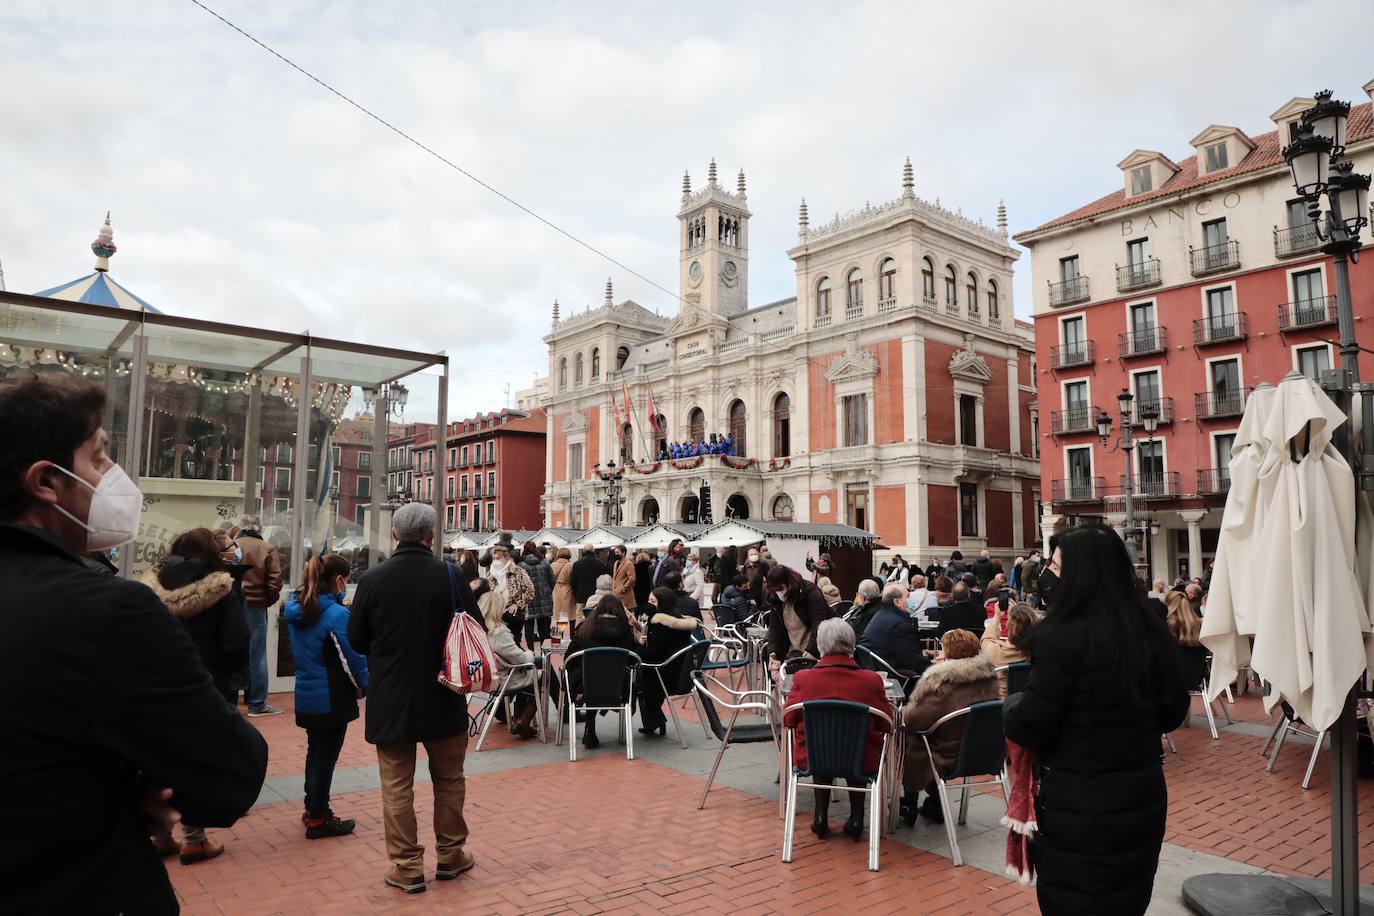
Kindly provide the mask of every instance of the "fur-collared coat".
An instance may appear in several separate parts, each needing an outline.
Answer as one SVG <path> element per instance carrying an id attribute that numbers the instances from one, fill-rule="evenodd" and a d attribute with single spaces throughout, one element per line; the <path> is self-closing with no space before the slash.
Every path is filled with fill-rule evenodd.
<path id="1" fill-rule="evenodd" d="M 231 575 L 225 571 L 212 569 L 202 560 L 168 556 L 157 568 L 146 573 L 142 580 L 182 624 L 194 642 L 204 664 L 221 695 L 229 695 L 231 674 L 247 667 L 249 635 L 242 599 L 234 588 Z"/>
<path id="2" fill-rule="evenodd" d="M 903 713 L 903 721 L 908 730 L 908 747 L 905 762 L 904 785 L 910 790 L 924 789 L 935 777 L 931 759 L 920 736 L 914 732 L 927 729 L 945 715 L 981 701 L 1000 699 L 999 680 L 996 670 L 985 657 L 979 655 L 970 658 L 945 660 L 934 664 L 920 678 Z M 957 759 L 964 724 L 961 719 L 940 727 L 929 739 L 935 767 L 943 773 L 953 767 Z"/>

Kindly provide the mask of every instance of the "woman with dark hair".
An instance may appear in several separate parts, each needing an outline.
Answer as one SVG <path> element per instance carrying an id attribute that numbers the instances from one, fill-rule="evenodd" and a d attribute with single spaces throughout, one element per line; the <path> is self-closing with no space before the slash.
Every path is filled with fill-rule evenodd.
<path id="1" fill-rule="evenodd" d="M 1038 902 L 1044 914 L 1144 914 L 1149 903 L 1167 818 L 1167 791 L 1161 762 L 1159 736 L 1182 724 L 1190 699 L 1178 671 L 1170 632 L 1140 591 L 1123 540 L 1104 524 L 1071 527 L 1057 538 L 1061 577 L 1054 587 L 1052 611 L 1033 630 L 1031 675 L 1026 689 L 1006 702 L 1005 729 L 1007 738 L 1036 752 L 1042 773 L 1037 805 L 1038 830 L 1035 845 Z"/>
<path id="2" fill-rule="evenodd" d="M 718 552 L 714 566 L 712 604 L 719 603 L 724 592 L 732 584 L 739 567 L 739 561 L 738 548 L 733 545 L 727 545 Z"/>
<path id="3" fill-rule="evenodd" d="M 651 663 L 662 663 L 693 641 L 693 633 L 699 621 L 684 615 L 677 609 L 677 595 L 670 587 L 659 587 L 651 592 L 648 602 L 653 611 L 648 624 L 646 642 L 640 653 L 643 661 Z M 667 720 L 662 708 L 665 698 L 663 686 L 677 683 L 681 662 L 681 658 L 674 665 L 662 670 L 663 684 L 650 672 L 639 679 L 640 714 L 643 725 L 638 731 L 647 735 L 657 734 L 666 735 Z"/>
<path id="4" fill-rule="evenodd" d="M 246 614 L 241 596 L 236 590 L 216 534 L 208 528 L 195 528 L 178 535 L 159 564 L 144 575 L 143 581 L 183 625 L 196 647 L 217 691 L 227 699 L 231 696 L 231 675 L 247 665 L 249 636 Z M 163 854 L 178 851 L 182 864 L 191 864 L 223 854 L 224 846 L 208 839 L 204 828 L 182 823 L 183 841 L 175 851 L 170 832 L 156 836 L 155 843 Z"/>
<path id="5" fill-rule="evenodd" d="M 652 589 L 653 568 L 655 564 L 653 559 L 648 552 L 641 550 L 636 555 L 634 561 L 634 569 L 635 577 L 633 589 L 635 608 L 644 608 L 648 606 L 648 599 Z"/>
<path id="6" fill-rule="evenodd" d="M 768 641 L 771 667 L 775 673 L 783 660 L 800 655 L 819 658 L 816 640 L 819 623 L 835 615 L 817 586 L 807 581 L 794 569 L 778 564 L 768 570 L 763 580 L 767 604 L 770 610 L 768 628 Z"/>
<path id="7" fill-rule="evenodd" d="M 638 654 L 642 648 L 634 636 L 634 628 L 623 605 L 612 596 L 606 595 L 596 604 L 577 628 L 568 646 L 565 657 L 569 657 L 585 649 L 596 647 L 617 647 Z M 567 666 L 570 695 L 569 701 L 581 696 L 581 659 L 573 659 Z M 600 745 L 595 730 L 595 713 L 586 717 L 583 745 L 590 749 Z"/>
<path id="8" fill-rule="evenodd" d="M 295 666 L 295 723 L 306 731 L 304 822 L 308 839 L 342 836 L 354 832 L 355 820 L 337 818 L 330 807 L 330 790 L 335 767 L 345 739 L 348 723 L 359 717 L 358 700 L 367 691 L 368 673 L 366 659 L 353 649 L 348 639 L 349 612 L 343 602 L 350 573 L 349 562 L 337 554 L 325 554 L 307 562 L 301 588 L 289 596 L 282 613 L 288 627 Z"/>
<path id="9" fill-rule="evenodd" d="M 553 611 L 553 593 L 555 577 L 550 565 L 544 558 L 534 541 L 528 539 L 523 546 L 519 564 L 530 580 L 534 591 L 534 599 L 526 612 L 525 629 L 525 644 L 531 649 L 538 647 L 550 634 Z"/>

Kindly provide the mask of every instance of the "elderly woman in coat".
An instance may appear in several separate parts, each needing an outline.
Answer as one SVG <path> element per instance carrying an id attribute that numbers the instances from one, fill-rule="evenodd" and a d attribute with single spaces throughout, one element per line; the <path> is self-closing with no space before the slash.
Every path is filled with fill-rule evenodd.
<path id="1" fill-rule="evenodd" d="M 577 608 L 571 585 L 571 554 L 569 548 L 564 547 L 558 549 L 556 557 L 551 566 L 554 577 L 553 602 L 553 616 L 555 623 L 561 619 L 566 619 L 570 627 L 575 627 L 578 621 Z"/>
<path id="2" fill-rule="evenodd" d="M 794 676 L 791 690 L 785 701 L 788 708 L 812 700 L 835 699 L 861 703 L 885 712 L 891 711 L 882 679 L 876 672 L 861 669 L 854 660 L 855 642 L 853 629 L 841 618 L 831 617 L 819 623 L 816 640 L 822 658 L 813 668 L 798 671 Z M 870 715 L 864 762 L 865 773 L 874 773 L 878 769 L 884 736 L 891 728 L 890 723 Z M 801 709 L 795 709 L 785 714 L 784 725 L 793 728 L 793 763 L 804 768 L 807 762 Z M 850 799 L 850 815 L 842 830 L 857 842 L 863 834 L 864 794 L 847 793 Z M 831 790 L 818 787 L 815 791 L 816 803 L 812 831 L 823 840 L 829 833 L 827 817 Z"/>
<path id="3" fill-rule="evenodd" d="M 513 637 L 511 625 L 516 616 L 509 612 L 500 592 L 491 590 L 483 595 L 478 602 L 497 664 L 497 688 L 512 670 L 532 663 L 533 653 L 520 647 Z M 536 708 L 532 692 L 534 677 L 533 668 L 516 672 L 507 686 L 507 695 L 515 697 L 511 729 L 518 737 L 528 740 L 537 734 L 531 724 Z"/>
<path id="4" fill-rule="evenodd" d="M 937 771 L 942 775 L 952 769 L 957 759 L 964 725 L 958 720 L 945 724 L 929 736 L 930 755 L 918 731 L 927 731 L 943 716 L 979 702 L 999 699 L 999 678 L 991 662 L 980 653 L 980 638 L 971 632 L 958 629 L 948 631 L 942 638 L 942 656 L 921 676 L 903 712 L 903 722 L 908 730 L 908 744 L 905 762 L 903 811 L 909 823 L 914 821 L 919 790 L 925 789 L 928 797 L 920 807 L 921 814 L 938 823 L 943 823 L 943 813 L 935 783 Z"/>

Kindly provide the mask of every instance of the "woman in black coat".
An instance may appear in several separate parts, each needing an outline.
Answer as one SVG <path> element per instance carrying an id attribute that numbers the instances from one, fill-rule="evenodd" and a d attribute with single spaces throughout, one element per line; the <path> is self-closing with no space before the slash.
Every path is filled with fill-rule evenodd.
<path id="1" fill-rule="evenodd" d="M 634 566 L 635 572 L 634 593 L 636 608 L 644 608 L 648 606 L 648 599 L 652 589 L 652 583 L 654 562 L 647 552 L 641 551 L 635 556 Z"/>
<path id="2" fill-rule="evenodd" d="M 785 659 L 805 654 L 815 658 L 821 657 L 817 645 L 817 632 L 822 621 L 836 615 L 817 586 L 803 578 L 798 572 L 787 566 L 778 565 L 770 568 L 762 582 L 765 601 L 770 612 L 768 616 L 768 643 L 772 666 L 776 668 Z"/>
<path id="3" fill-rule="evenodd" d="M 567 648 L 565 658 L 571 658 L 576 652 L 595 647 L 613 647 L 625 649 L 637 655 L 643 651 L 643 646 L 635 639 L 633 627 L 624 608 L 618 599 L 608 595 L 602 598 L 578 627 Z M 582 676 L 581 659 L 574 659 L 566 665 L 570 694 L 570 700 L 581 697 Z M 586 717 L 583 745 L 590 749 L 600 745 L 595 730 L 595 714 Z"/>
<path id="4" fill-rule="evenodd" d="M 1006 737 L 1036 752 L 1042 775 L 1036 806 L 1038 828 L 1034 846 L 1038 901 L 1043 914 L 1129 916 L 1147 911 L 1166 823 L 1167 794 L 1160 753 L 1160 735 L 1181 725 L 1190 701 L 1177 669 L 1172 640 L 1158 614 L 1140 593 L 1124 544 L 1114 530 L 1102 525 L 1079 525 L 1059 537 L 1063 573 L 1055 595 L 1055 606 L 1032 636 L 1033 665 L 1027 689 L 1008 701 L 1005 712 Z"/>
<path id="5" fill-rule="evenodd" d="M 649 620 L 646 642 L 641 653 L 642 660 L 649 663 L 662 663 L 693 642 L 693 632 L 699 623 L 697 619 L 681 614 L 677 608 L 677 596 L 671 588 L 661 587 L 651 591 L 649 602 L 654 612 Z M 670 689 L 678 682 L 681 672 L 682 658 L 661 671 L 662 683 L 652 671 L 642 672 L 638 678 L 640 713 L 643 726 L 638 730 L 645 735 L 655 734 L 666 735 L 667 720 L 662 708 L 665 699 L 664 684 Z"/>

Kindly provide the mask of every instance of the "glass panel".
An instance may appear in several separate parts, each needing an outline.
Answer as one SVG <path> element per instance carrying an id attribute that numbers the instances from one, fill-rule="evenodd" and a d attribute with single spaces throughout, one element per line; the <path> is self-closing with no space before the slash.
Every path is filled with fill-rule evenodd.
<path id="1" fill-rule="evenodd" d="M 1091 450 L 1086 448 L 1068 450 L 1069 477 L 1072 481 L 1083 481 L 1091 478 Z"/>
<path id="2" fill-rule="evenodd" d="M 1075 256 L 1068 258 L 1064 258 L 1060 260 L 1060 277 L 1062 282 L 1068 282 L 1078 278 L 1079 274 L 1079 258 Z"/>
<path id="3" fill-rule="evenodd" d="M 1087 382 L 1075 382 L 1065 386 L 1066 406 L 1070 412 L 1087 410 Z"/>
<path id="4" fill-rule="evenodd" d="M 1324 299 L 1325 294 L 1320 269 L 1293 274 L 1294 319 L 1299 323 L 1313 323 L 1324 319 L 1325 306 Z"/>
<path id="5" fill-rule="evenodd" d="M 1138 373 L 1134 378 L 1134 384 L 1137 409 L 1139 409 L 1139 405 L 1147 402 L 1157 403 L 1160 395 L 1159 372 Z"/>
<path id="6" fill-rule="evenodd" d="M 1153 480 L 1162 482 L 1164 467 L 1163 443 L 1158 440 L 1148 441 L 1139 442 L 1137 447 L 1139 456 L 1139 472 L 1143 482 Z"/>
<path id="7" fill-rule="evenodd" d="M 1203 223 L 1204 239 L 1204 245 L 1209 248 L 1225 244 L 1228 240 L 1227 226 L 1226 219 Z"/>
<path id="8" fill-rule="evenodd" d="M 1133 267 L 1142 267 L 1148 258 L 1148 239 L 1139 239 L 1128 242 L 1128 258 L 1129 264 Z"/>
<path id="9" fill-rule="evenodd" d="M 1298 350 L 1299 371 L 1315 381 L 1319 379 L 1321 373 L 1330 369 L 1330 358 L 1328 349 L 1324 346 L 1320 346 Z"/>
<path id="10" fill-rule="evenodd" d="M 1216 337 L 1233 335 L 1236 331 L 1236 315 L 1233 289 L 1229 287 L 1222 289 L 1207 291 L 1207 312 L 1209 331 L 1209 336 Z"/>

